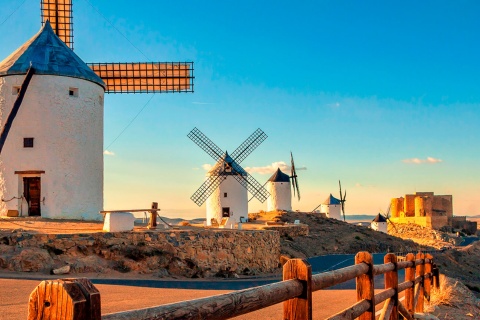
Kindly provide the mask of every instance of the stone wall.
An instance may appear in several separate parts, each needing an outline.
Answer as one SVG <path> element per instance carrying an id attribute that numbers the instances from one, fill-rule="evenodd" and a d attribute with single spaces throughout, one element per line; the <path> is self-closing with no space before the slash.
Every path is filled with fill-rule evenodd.
<path id="1" fill-rule="evenodd" d="M 133 271 L 161 276 L 207 277 L 241 274 L 247 275 L 274 272 L 279 267 L 280 247 L 279 233 L 274 231 L 252 230 L 212 230 L 190 231 L 173 230 L 175 231 L 163 231 L 75 234 L 34 234 L 22 231 L 0 232 L 0 268 L 16 271 L 47 271 L 66 264 L 70 264 L 74 273 L 91 272 L 107 272 L 111 269 L 123 272 Z M 27 252 L 32 256 L 29 262 Z"/>
<path id="2" fill-rule="evenodd" d="M 292 238 L 300 236 L 308 236 L 309 232 L 309 228 L 308 225 L 304 224 L 299 224 L 295 225 L 289 224 L 291 225 L 275 226 L 265 226 L 264 229 L 267 230 L 272 230 L 277 231 L 279 232 L 281 237 L 292 237 Z"/>

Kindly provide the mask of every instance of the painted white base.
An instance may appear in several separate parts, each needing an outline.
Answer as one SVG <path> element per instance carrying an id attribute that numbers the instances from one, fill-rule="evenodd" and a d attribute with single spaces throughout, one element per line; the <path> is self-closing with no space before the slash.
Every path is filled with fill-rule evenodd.
<path id="1" fill-rule="evenodd" d="M 320 208 L 320 212 L 325 214 L 327 218 L 331 218 L 339 220 L 343 220 L 341 216 L 341 205 L 326 205 L 322 204 Z"/>
<path id="2" fill-rule="evenodd" d="M 129 212 L 117 212 L 115 213 L 106 213 L 104 223 L 103 231 L 108 232 L 114 232 L 133 231 L 135 218 L 133 214 Z"/>
<path id="3" fill-rule="evenodd" d="M 387 223 L 385 222 L 372 222 L 371 225 L 371 229 L 381 232 L 386 233 L 388 233 L 387 228 Z"/>
<path id="4" fill-rule="evenodd" d="M 223 216 L 222 208 L 229 208 L 230 218 L 232 218 L 236 221 L 240 221 L 240 217 L 248 218 L 248 196 L 247 189 L 240 184 L 236 179 L 231 176 L 228 176 L 210 196 L 206 201 L 206 221 L 208 226 L 211 226 L 211 219 L 215 218 L 220 225 Z"/>
<path id="5" fill-rule="evenodd" d="M 270 182 L 269 180 L 266 187 L 270 195 L 267 199 L 267 211 L 292 211 L 291 200 L 291 188 L 289 182 Z"/>
<path id="6" fill-rule="evenodd" d="M 40 211 L 42 218 L 57 219 L 101 220 L 99 213 L 103 208 L 103 105 L 104 89 L 95 83 L 77 78 L 47 75 L 34 75 L 27 90 L 25 97 L 12 126 L 0 158 L 0 197 L 9 201 L 0 203 L 0 216 L 6 216 L 9 210 L 16 210 L 24 216 L 28 216 L 28 204 L 24 197 L 24 178 L 40 178 Z M 16 91 L 23 83 L 25 75 L 0 76 L 0 126 L 4 125 L 17 97 Z M 33 148 L 24 147 L 24 138 L 33 138 Z M 70 94 L 71 89 L 77 90 L 77 96 Z"/>
<path id="7" fill-rule="evenodd" d="M 230 229 L 234 229 L 235 228 L 235 224 L 236 224 L 235 218 L 231 217 L 228 217 L 224 225 L 220 225 L 220 228 Z"/>

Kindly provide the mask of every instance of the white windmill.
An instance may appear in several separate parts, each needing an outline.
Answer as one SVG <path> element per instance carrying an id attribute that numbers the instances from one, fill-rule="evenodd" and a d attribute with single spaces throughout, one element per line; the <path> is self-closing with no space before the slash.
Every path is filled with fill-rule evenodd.
<path id="1" fill-rule="evenodd" d="M 295 166 L 292 153 L 291 154 L 291 174 L 290 176 L 284 173 L 278 168 L 277 170 L 270 178 L 267 182 L 267 189 L 271 196 L 267 200 L 267 211 L 288 211 L 292 210 L 292 194 L 291 190 L 293 189 L 294 198 L 296 195 L 300 201 L 300 194 Z"/>
<path id="2" fill-rule="evenodd" d="M 387 218 L 381 214 L 380 213 L 372 220 L 371 225 L 371 229 L 385 233 L 388 233 Z"/>
<path id="3" fill-rule="evenodd" d="M 320 205 L 320 212 L 325 214 L 327 218 L 335 218 L 333 219 L 341 220 L 341 201 L 330 194 L 328 198 Z"/>
<path id="4" fill-rule="evenodd" d="M 103 210 L 103 108 L 104 92 L 111 93 L 193 91 L 193 63 L 106 63 L 86 65 L 73 51 L 72 0 L 42 0 L 41 8 L 43 26 L 37 34 L 0 63 L 0 122 L 1 126 L 0 143 L 0 215 L 18 215 L 41 216 L 47 218 L 98 220 L 102 218 L 98 211 Z"/>
<path id="5" fill-rule="evenodd" d="M 263 202 L 268 198 L 269 194 L 267 190 L 261 185 L 239 165 L 243 160 L 265 140 L 267 136 L 262 130 L 258 129 L 248 138 L 230 155 L 222 150 L 199 130 L 195 127 L 187 136 L 215 160 L 216 164 L 208 173 L 205 181 L 190 198 L 200 207 L 206 200 L 206 221 L 208 226 L 212 225 L 212 220 L 219 222 L 224 218 L 229 218 L 230 221 L 239 222 L 241 217 L 248 218 L 248 202 L 247 191 Z"/>

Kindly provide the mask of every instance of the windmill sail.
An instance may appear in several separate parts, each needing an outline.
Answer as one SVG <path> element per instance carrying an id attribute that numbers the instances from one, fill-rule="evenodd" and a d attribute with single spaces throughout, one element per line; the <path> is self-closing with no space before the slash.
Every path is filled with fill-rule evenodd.
<path id="1" fill-rule="evenodd" d="M 68 46 L 73 50 L 73 21 L 72 4 L 72 0 L 41 0 L 41 10 L 42 26 L 48 19 L 56 35 Z"/>
<path id="2" fill-rule="evenodd" d="M 294 197 L 297 195 L 299 202 L 300 200 L 300 193 L 297 176 L 292 152 L 291 153 L 291 173 L 292 185 Z"/>
<path id="3" fill-rule="evenodd" d="M 87 64 L 106 84 L 106 93 L 150 93 L 173 92 L 193 92 L 193 62 L 140 62 L 138 63 L 91 63 Z"/>
<path id="4" fill-rule="evenodd" d="M 209 173 L 209 177 L 192 196 L 191 200 L 195 202 L 200 207 L 206 200 L 225 179 L 228 174 L 232 176 L 255 197 L 263 203 L 270 195 L 266 189 L 240 166 L 239 162 L 244 160 L 252 151 L 266 139 L 266 135 L 262 130 L 258 129 L 237 148 L 231 156 L 226 152 L 225 153 L 212 141 L 195 127 L 187 136 L 217 162 L 213 169 Z"/>

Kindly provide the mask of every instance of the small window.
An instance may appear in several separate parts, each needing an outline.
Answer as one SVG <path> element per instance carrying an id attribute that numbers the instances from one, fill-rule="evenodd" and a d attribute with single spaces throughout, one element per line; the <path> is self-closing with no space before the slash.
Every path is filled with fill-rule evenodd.
<path id="1" fill-rule="evenodd" d="M 76 97 L 78 97 L 78 88 L 69 88 L 69 96 Z"/>
<path id="2" fill-rule="evenodd" d="M 20 92 L 21 87 L 19 86 L 13 86 L 12 89 L 12 95 L 18 95 Z"/>
<path id="3" fill-rule="evenodd" d="M 225 192 L 224 194 L 224 198 L 226 198 L 227 197 L 227 193 Z"/>
<path id="4" fill-rule="evenodd" d="M 33 148 L 34 144 L 34 138 L 24 138 L 24 148 Z"/>

